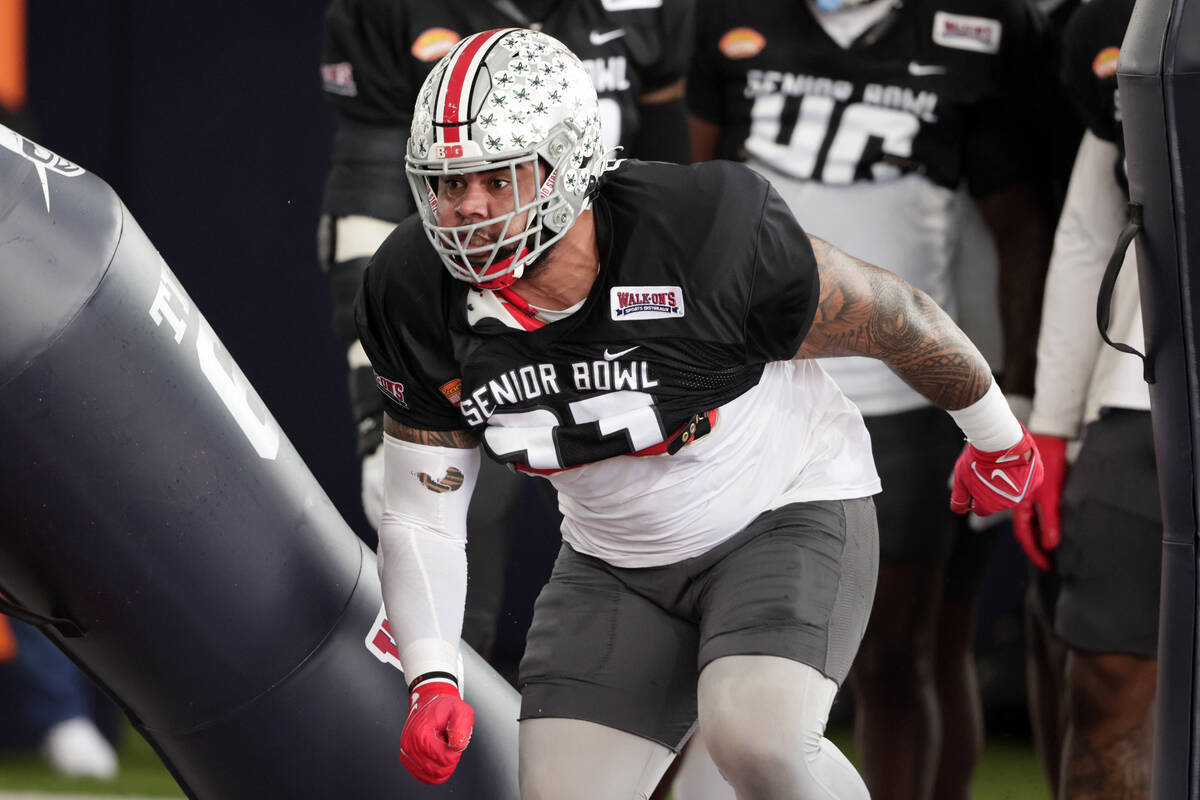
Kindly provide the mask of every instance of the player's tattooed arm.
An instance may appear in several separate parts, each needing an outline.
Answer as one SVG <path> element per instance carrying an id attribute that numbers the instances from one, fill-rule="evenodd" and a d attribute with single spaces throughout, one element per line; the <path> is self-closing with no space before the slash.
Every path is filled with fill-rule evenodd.
<path id="1" fill-rule="evenodd" d="M 477 447 L 480 443 L 480 437 L 468 430 L 437 431 L 420 429 L 407 426 L 397 421 L 389 415 L 385 415 L 385 433 L 401 440 L 426 445 L 452 448 L 471 449 Z"/>
<path id="2" fill-rule="evenodd" d="M 819 270 L 820 296 L 815 319 L 795 358 L 863 356 L 881 359 L 902 379 L 938 407 L 950 410 L 960 409 L 981 398 L 993 382 L 989 366 L 970 340 L 929 296 L 892 273 L 852 257 L 819 238 L 810 237 Z"/>

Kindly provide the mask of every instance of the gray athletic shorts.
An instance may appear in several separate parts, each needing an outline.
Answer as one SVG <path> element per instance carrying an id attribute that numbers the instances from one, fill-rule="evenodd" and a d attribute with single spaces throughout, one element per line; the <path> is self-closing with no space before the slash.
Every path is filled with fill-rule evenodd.
<path id="1" fill-rule="evenodd" d="M 522 697 L 521 719 L 548 717 L 583 719 L 629 732 L 678 750 L 697 719 L 697 681 L 700 670 L 714 659 L 730 655 L 758 654 L 784 657 L 808 664 L 841 684 L 857 650 L 870 613 L 878 567 L 878 540 L 872 499 L 796 503 L 761 514 L 743 530 L 705 554 L 660 568 L 619 568 L 563 545 L 550 580 L 538 597 L 519 672 Z"/>
<path id="2" fill-rule="evenodd" d="M 949 482 L 955 461 L 964 447 L 963 435 L 951 417 L 940 409 L 925 407 L 895 414 L 867 416 L 864 420 L 871 437 L 873 454 L 884 491 L 875 497 L 880 535 L 880 557 L 883 564 L 940 564 L 949 561 L 958 533 L 957 516 L 949 508 Z"/>
<path id="3" fill-rule="evenodd" d="M 1070 472 L 1061 507 L 1062 538 L 1055 558 L 1060 582 L 1054 614 L 1055 632 L 1071 647 L 1088 652 L 1127 653 L 1148 658 L 1156 658 L 1162 550 L 1162 522 L 1150 415 L 1148 411 L 1110 409 L 1088 426 L 1079 457 Z"/>

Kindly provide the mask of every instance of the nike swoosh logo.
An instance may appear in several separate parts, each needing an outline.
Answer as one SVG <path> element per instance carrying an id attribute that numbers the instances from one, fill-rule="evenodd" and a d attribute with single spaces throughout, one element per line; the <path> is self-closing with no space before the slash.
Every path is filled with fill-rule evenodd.
<path id="1" fill-rule="evenodd" d="M 1028 470 L 1024 487 L 1018 488 L 1008 475 L 1001 470 L 993 470 L 992 475 L 994 479 L 998 472 L 1013 490 L 1012 494 L 992 483 L 979 472 L 977 462 L 971 461 L 971 468 L 981 482 L 999 495 L 1015 503 L 1019 503 L 1024 499 L 1030 484 L 1034 470 Z"/>
<path id="2" fill-rule="evenodd" d="M 1013 492 L 1019 492 L 1020 490 L 1013 480 L 1006 474 L 1004 470 L 998 469 L 994 469 L 991 474 L 993 480 L 998 477 L 1002 479 L 1011 487 Z"/>
<path id="3" fill-rule="evenodd" d="M 908 71 L 910 75 L 917 77 L 923 77 L 946 74 L 947 70 L 946 66 L 922 64 L 911 60 L 908 64 Z"/>
<path id="4" fill-rule="evenodd" d="M 589 33 L 589 41 L 594 46 L 599 46 L 619 38 L 625 35 L 625 29 L 619 28 L 602 33 L 594 30 Z"/>
<path id="5" fill-rule="evenodd" d="M 603 354 L 604 360 L 611 361 L 616 359 L 631 352 L 639 347 L 635 345 L 635 346 L 616 353 L 610 353 L 607 348 L 605 350 Z"/>

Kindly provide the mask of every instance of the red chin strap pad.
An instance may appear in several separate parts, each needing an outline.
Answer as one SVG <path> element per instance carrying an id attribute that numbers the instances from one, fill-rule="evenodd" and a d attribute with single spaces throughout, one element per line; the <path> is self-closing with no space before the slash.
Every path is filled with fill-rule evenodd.
<path id="1" fill-rule="evenodd" d="M 496 277 L 474 283 L 474 287 L 496 291 L 509 287 L 518 278 L 511 272 L 507 272 Z M 528 248 L 523 248 L 519 252 L 503 260 L 489 265 L 485 273 L 485 277 L 490 273 L 504 270 L 516 259 L 523 257 L 529 253 Z"/>

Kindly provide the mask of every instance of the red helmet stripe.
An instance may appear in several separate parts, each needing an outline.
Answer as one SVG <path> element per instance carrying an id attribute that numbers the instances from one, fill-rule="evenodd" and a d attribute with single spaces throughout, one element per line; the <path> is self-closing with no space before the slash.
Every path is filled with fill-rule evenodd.
<path id="1" fill-rule="evenodd" d="M 452 57 L 452 63 L 448 65 L 449 78 L 444 84 L 439 104 L 441 111 L 441 125 L 437 126 L 439 139 L 442 143 L 456 143 L 462 141 L 460 122 L 464 122 L 469 112 L 471 79 L 486 54 L 487 46 L 514 28 L 505 28 L 486 31 L 468 38 Z"/>

